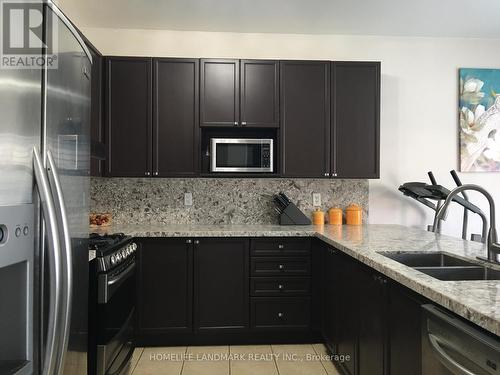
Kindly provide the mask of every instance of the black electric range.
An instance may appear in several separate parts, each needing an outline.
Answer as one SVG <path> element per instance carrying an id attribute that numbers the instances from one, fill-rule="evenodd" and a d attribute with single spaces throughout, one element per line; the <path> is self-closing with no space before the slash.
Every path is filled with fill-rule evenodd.
<path id="1" fill-rule="evenodd" d="M 96 251 L 96 258 L 90 263 L 89 298 L 89 373 L 99 375 L 124 374 L 128 372 L 134 348 L 133 335 L 133 326 L 135 310 L 135 276 L 137 244 L 133 239 L 121 233 L 106 235 L 91 234 L 89 240 L 89 250 Z"/>

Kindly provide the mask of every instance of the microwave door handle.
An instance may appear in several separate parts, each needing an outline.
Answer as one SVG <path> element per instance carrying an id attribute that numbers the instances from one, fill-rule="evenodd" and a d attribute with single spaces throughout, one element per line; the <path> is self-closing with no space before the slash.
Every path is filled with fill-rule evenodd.
<path id="1" fill-rule="evenodd" d="M 461 364 L 455 361 L 445 350 L 441 345 L 439 340 L 436 336 L 431 333 L 428 333 L 428 337 L 432 348 L 439 358 L 443 365 L 455 373 L 462 375 L 476 375 Z"/>
<path id="2" fill-rule="evenodd" d="M 48 242 L 48 256 L 50 276 L 49 305 L 47 336 L 45 344 L 45 356 L 43 362 L 42 375 L 52 375 L 57 365 L 56 361 L 57 339 L 59 332 L 59 327 L 60 323 L 58 318 L 60 311 L 61 297 L 59 293 L 61 285 L 61 267 L 59 233 L 57 217 L 45 169 L 43 166 L 41 156 L 35 146 L 33 152 L 33 164 L 36 187 L 39 194 L 43 217 L 45 223 Z"/>
<path id="3" fill-rule="evenodd" d="M 49 182 L 53 184 L 53 195 L 56 201 L 56 209 L 59 214 L 59 223 L 61 224 L 62 242 L 62 249 L 61 253 L 63 274 L 62 279 L 62 288 L 60 289 L 62 296 L 61 300 L 62 312 L 62 329 L 59 334 L 60 342 L 57 358 L 57 366 L 55 374 L 61 374 L 64 367 L 64 356 L 66 352 L 68 344 L 71 318 L 72 296 L 73 279 L 72 266 L 72 251 L 70 234 L 66 208 L 61 185 L 56 165 L 51 152 L 47 150 L 48 171 L 50 175 Z"/>

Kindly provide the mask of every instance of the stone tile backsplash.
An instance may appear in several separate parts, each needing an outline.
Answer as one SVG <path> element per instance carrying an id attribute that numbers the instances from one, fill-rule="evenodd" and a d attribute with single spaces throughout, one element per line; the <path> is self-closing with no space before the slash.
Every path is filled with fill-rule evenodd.
<path id="1" fill-rule="evenodd" d="M 332 207 L 346 208 L 350 203 L 357 203 L 363 207 L 363 219 L 367 222 L 368 212 L 368 180 L 331 180 L 325 179 L 223 178 L 103 178 L 93 177 L 91 181 L 91 212 L 103 213 L 110 212 L 115 223 L 124 224 L 278 224 L 278 219 L 272 201 L 272 195 L 282 190 L 309 218 L 314 209 L 312 205 L 312 193 L 321 193 L 322 203 L 321 208 L 325 211 Z M 193 194 L 193 206 L 184 206 L 184 195 L 187 191 Z"/>

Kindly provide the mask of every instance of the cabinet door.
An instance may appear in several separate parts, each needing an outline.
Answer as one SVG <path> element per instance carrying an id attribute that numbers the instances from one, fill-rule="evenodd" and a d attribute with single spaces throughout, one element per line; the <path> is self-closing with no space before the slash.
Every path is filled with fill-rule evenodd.
<path id="1" fill-rule="evenodd" d="M 421 348 L 421 305 L 424 303 L 409 291 L 402 287 L 394 284 L 390 284 L 389 293 L 390 298 L 388 320 L 390 336 L 390 366 L 390 374 L 420 375 L 422 373 L 421 364 L 422 359 Z"/>
<path id="2" fill-rule="evenodd" d="M 249 328 L 249 267 L 248 240 L 242 239 L 201 239 L 195 241 L 194 253 L 195 263 L 195 324 L 198 332 L 217 331 L 243 330 Z"/>
<path id="3" fill-rule="evenodd" d="M 277 61 L 267 60 L 241 60 L 241 87 L 240 92 L 241 114 L 241 125 L 251 127 L 279 127 L 279 65 Z"/>
<path id="4" fill-rule="evenodd" d="M 93 47 L 88 45 L 88 47 L 92 55 L 91 80 L 91 149 L 93 149 L 97 145 L 102 146 L 104 142 L 103 113 L 103 93 L 103 58 Z M 91 157 L 90 164 L 90 170 L 91 176 L 102 176 L 104 172 L 103 160 Z"/>
<path id="5" fill-rule="evenodd" d="M 138 258 L 138 285 L 137 289 L 138 313 L 138 331 L 141 336 L 164 334 L 176 332 L 192 332 L 192 297 L 193 261 L 192 254 L 193 248 L 190 240 L 183 239 L 145 238 L 140 241 L 141 245 Z"/>
<path id="6" fill-rule="evenodd" d="M 333 261 L 334 282 L 337 286 L 335 299 L 338 303 L 336 307 L 336 318 L 334 330 L 336 336 L 335 340 L 336 344 L 337 353 L 349 356 L 349 360 L 340 363 L 345 373 L 351 375 L 358 374 L 357 369 L 358 328 L 359 320 L 358 288 L 359 282 L 358 277 L 359 269 L 358 271 L 359 264 L 343 255 L 337 253 Z"/>
<path id="7" fill-rule="evenodd" d="M 340 301 L 337 299 L 336 290 L 338 290 L 339 286 L 338 274 L 336 272 L 336 250 L 325 247 L 324 251 L 323 274 L 324 282 L 322 283 L 323 287 L 323 303 L 322 326 L 322 335 L 326 345 L 331 353 L 338 353 L 336 343 L 337 334 L 336 333 L 336 328 L 338 320 L 338 310 L 337 306 Z"/>
<path id="8" fill-rule="evenodd" d="M 153 176 L 191 176 L 197 174 L 199 162 L 199 143 L 198 112 L 199 59 L 153 59 L 154 71 L 154 97 L 153 144 Z"/>
<path id="9" fill-rule="evenodd" d="M 151 58 L 112 57 L 107 59 L 106 66 L 106 101 L 107 105 L 106 126 L 106 137 L 108 150 L 107 167 L 107 175 L 112 176 L 149 176 L 151 172 L 151 159 L 152 103 L 151 99 L 152 89 Z"/>
<path id="10" fill-rule="evenodd" d="M 379 178 L 379 142 L 380 94 L 380 62 L 333 62 L 332 67 L 332 159 L 331 163 L 333 176 L 341 178 Z"/>
<path id="11" fill-rule="evenodd" d="M 280 97 L 281 115 L 282 175 L 288 177 L 324 177 L 329 175 L 330 169 L 329 163 L 330 157 L 329 153 L 330 143 L 330 95 L 329 62 L 309 61 L 281 61 L 280 66 L 280 80 L 281 88 Z"/>
<path id="12" fill-rule="evenodd" d="M 239 60 L 201 59 L 200 90 L 200 126 L 218 126 L 223 127 L 239 125 Z"/>
<path id="13" fill-rule="evenodd" d="M 381 276 L 370 270 L 363 270 L 357 273 L 359 288 L 359 306 L 360 312 L 358 341 L 359 345 L 358 354 L 358 374 L 364 374 L 383 375 L 388 373 L 387 349 L 388 349 L 387 341 L 388 337 L 387 330 L 387 309 L 388 301 L 387 280 Z M 358 265 L 359 269 L 363 266 Z"/>

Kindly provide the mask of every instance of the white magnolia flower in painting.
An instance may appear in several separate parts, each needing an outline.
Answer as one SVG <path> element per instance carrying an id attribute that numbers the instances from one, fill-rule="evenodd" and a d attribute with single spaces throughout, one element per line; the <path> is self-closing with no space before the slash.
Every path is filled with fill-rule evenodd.
<path id="1" fill-rule="evenodd" d="M 479 104 L 484 97 L 485 93 L 480 91 L 484 85 L 484 82 L 476 78 L 470 78 L 464 81 L 461 78 L 460 93 L 462 100 L 469 102 L 471 104 Z"/>
<path id="2" fill-rule="evenodd" d="M 495 98 L 495 103 L 487 110 L 481 105 L 477 105 L 473 113 L 469 108 L 463 107 L 460 111 L 460 124 L 464 140 L 462 147 L 466 147 L 462 165 L 464 170 L 469 170 L 481 155 L 492 162 L 500 162 L 500 94 Z"/>

